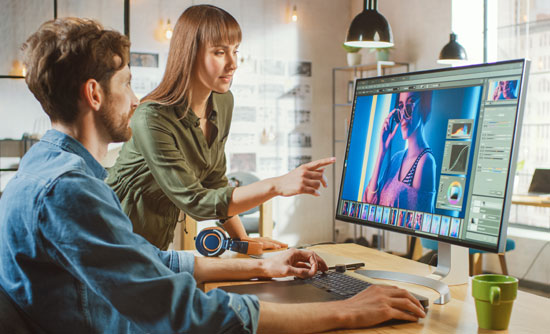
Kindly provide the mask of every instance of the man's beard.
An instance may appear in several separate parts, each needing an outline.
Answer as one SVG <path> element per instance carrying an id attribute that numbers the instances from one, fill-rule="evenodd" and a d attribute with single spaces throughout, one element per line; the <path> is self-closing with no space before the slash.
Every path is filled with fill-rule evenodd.
<path id="1" fill-rule="evenodd" d="M 116 112 L 113 107 L 109 97 L 108 97 L 106 105 L 102 106 L 99 111 L 99 115 L 102 122 L 107 132 L 110 137 L 110 142 L 116 143 L 119 142 L 125 142 L 129 140 L 132 135 L 132 131 L 128 124 L 129 119 L 132 115 L 133 111 L 125 115 L 121 115 Z"/>

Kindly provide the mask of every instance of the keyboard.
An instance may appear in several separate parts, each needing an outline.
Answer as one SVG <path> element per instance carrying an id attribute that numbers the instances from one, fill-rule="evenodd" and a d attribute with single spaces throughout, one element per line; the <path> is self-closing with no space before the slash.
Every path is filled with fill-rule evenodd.
<path id="1" fill-rule="evenodd" d="M 368 287 L 372 284 L 362 280 L 337 272 L 330 271 L 325 273 L 318 273 L 312 277 L 305 280 L 306 282 L 326 291 L 333 294 L 340 296 L 344 299 L 354 296 Z"/>
<path id="2" fill-rule="evenodd" d="M 305 282 L 339 297 L 339 299 L 347 299 L 357 294 L 373 284 L 370 283 L 339 272 L 329 271 L 325 273 L 320 272 L 310 278 L 304 280 Z M 429 299 L 423 296 L 413 293 L 410 294 L 419 300 L 425 311 L 427 311 L 429 306 Z"/>

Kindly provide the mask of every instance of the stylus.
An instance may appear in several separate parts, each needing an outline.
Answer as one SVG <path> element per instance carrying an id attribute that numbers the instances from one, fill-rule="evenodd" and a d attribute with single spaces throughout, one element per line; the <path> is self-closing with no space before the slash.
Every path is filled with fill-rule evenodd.
<path id="1" fill-rule="evenodd" d="M 359 268 L 365 266 L 365 263 L 355 263 L 351 264 L 346 264 L 345 266 L 346 270 L 354 270 Z M 328 267 L 328 270 L 335 270 L 337 266 L 330 266 L 332 267 Z"/>

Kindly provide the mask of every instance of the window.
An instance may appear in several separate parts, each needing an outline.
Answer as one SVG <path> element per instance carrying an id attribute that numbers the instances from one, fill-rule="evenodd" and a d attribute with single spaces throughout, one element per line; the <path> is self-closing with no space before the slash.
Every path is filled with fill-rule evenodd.
<path id="1" fill-rule="evenodd" d="M 493 61 L 518 58 L 524 58 L 532 59 L 523 123 L 514 193 L 526 193 L 528 189 L 535 168 L 550 168 L 550 150 L 549 146 L 550 118 L 550 2 L 546 0 L 495 0 L 487 2 L 488 33 L 487 37 L 487 61 Z M 545 208 L 513 205 L 510 216 L 510 222 L 547 229 L 550 229 L 550 208 Z"/>
<path id="2" fill-rule="evenodd" d="M 531 59 L 531 65 L 524 113 L 523 124 L 514 188 L 514 194 L 527 193 L 535 168 L 550 168 L 550 0 L 453 0 L 452 27 L 462 45 L 466 48 L 471 63 L 483 62 L 485 57 L 488 62 L 521 58 Z M 550 230 L 550 208 L 528 206 L 512 205 L 509 221 L 520 225 Z M 483 41 L 484 22 L 486 26 L 486 45 Z M 471 14 L 476 12 L 484 13 L 484 15 Z"/>

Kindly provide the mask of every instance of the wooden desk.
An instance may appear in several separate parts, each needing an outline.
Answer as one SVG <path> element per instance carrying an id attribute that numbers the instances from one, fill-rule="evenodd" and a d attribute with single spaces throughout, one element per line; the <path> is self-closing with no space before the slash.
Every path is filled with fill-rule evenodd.
<path id="1" fill-rule="evenodd" d="M 478 329 L 475 310 L 474 301 L 471 295 L 471 283 L 458 286 L 450 287 L 452 299 L 447 305 L 435 305 L 432 301 L 438 297 L 436 292 L 430 289 L 415 285 L 397 282 L 368 279 L 369 281 L 395 285 L 408 289 L 413 292 L 426 296 L 430 299 L 430 308 L 426 318 L 422 319 L 417 323 L 408 323 L 396 325 L 390 325 L 358 330 L 347 330 L 335 331 L 331 333 L 438 333 L 547 333 L 550 328 L 550 299 L 519 291 L 514 306 L 508 331 L 491 331 Z M 325 245 L 315 246 L 311 248 L 320 252 L 333 254 L 362 261 L 366 264 L 365 268 L 395 271 L 404 271 L 411 274 L 426 275 L 431 272 L 431 266 L 354 244 L 339 244 L 337 245 Z M 206 283 L 204 287 L 205 291 L 224 285 L 239 284 L 244 282 L 218 282 L 216 283 Z M 353 273 L 355 277 L 364 277 Z"/>
<path id="2" fill-rule="evenodd" d="M 518 195 L 513 195 L 512 198 L 512 204 L 517 205 L 533 206 L 540 207 L 550 207 L 550 197 L 548 196 L 538 196 Z"/>

